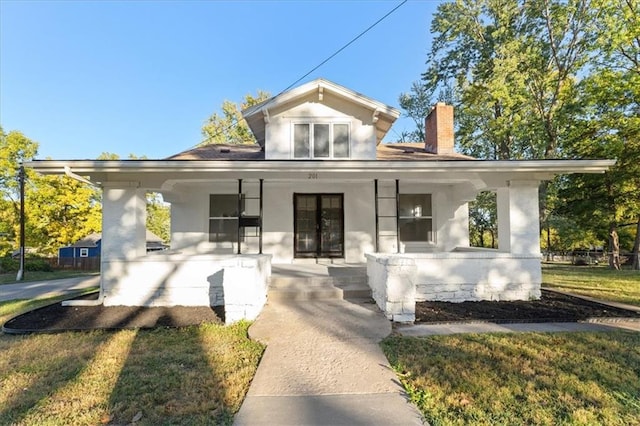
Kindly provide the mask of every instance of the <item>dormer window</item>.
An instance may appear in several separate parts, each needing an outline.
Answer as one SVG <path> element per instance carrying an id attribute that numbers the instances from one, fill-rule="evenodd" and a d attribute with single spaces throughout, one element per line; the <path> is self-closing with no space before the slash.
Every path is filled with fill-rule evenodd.
<path id="1" fill-rule="evenodd" d="M 337 159 L 350 158 L 350 137 L 349 124 L 345 123 L 293 123 L 293 154 L 294 158 L 307 159 Z"/>

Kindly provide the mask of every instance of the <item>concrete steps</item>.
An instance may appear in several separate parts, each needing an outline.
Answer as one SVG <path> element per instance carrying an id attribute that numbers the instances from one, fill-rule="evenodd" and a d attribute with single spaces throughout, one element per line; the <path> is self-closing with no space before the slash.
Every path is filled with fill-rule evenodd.
<path id="1" fill-rule="evenodd" d="M 371 292 L 367 282 L 367 276 L 359 273 L 354 275 L 342 274 L 339 276 L 301 276 L 271 275 L 268 297 L 270 301 L 298 301 L 321 300 L 371 299 Z"/>

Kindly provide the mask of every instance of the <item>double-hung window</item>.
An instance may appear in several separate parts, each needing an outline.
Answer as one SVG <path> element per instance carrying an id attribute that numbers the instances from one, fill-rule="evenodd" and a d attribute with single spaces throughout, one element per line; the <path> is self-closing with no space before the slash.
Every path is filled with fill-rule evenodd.
<path id="1" fill-rule="evenodd" d="M 432 205 L 431 194 L 399 194 L 399 217 L 400 241 L 407 243 L 425 242 L 430 243 L 434 242 L 433 227 Z"/>
<path id="2" fill-rule="evenodd" d="M 293 125 L 293 148 L 294 158 L 311 158 L 315 159 L 350 158 L 349 124 L 343 123 L 297 123 Z"/>
<path id="3" fill-rule="evenodd" d="M 82 257 L 88 257 L 89 253 L 89 249 L 87 248 L 80 248 L 79 252 L 79 256 Z"/>
<path id="4" fill-rule="evenodd" d="M 238 194 L 211 194 L 209 202 L 209 242 L 236 242 L 238 237 L 239 216 L 238 205 Z M 240 207 L 244 210 L 244 195 Z"/>

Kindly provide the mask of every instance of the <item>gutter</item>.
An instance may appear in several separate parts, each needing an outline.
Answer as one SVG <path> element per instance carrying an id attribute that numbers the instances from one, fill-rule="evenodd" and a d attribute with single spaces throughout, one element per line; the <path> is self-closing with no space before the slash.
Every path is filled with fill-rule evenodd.
<path id="1" fill-rule="evenodd" d="M 100 187 L 97 184 L 79 175 L 72 172 L 70 167 L 65 165 L 64 168 L 65 175 L 73 179 L 78 181 L 95 187 Z"/>

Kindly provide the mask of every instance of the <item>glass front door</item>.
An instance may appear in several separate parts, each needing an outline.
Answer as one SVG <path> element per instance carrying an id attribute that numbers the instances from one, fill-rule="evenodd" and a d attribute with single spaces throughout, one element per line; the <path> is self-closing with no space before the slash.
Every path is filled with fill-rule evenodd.
<path id="1" fill-rule="evenodd" d="M 344 257 L 344 227 L 343 194 L 294 194 L 294 232 L 295 238 L 294 245 L 295 257 Z"/>

